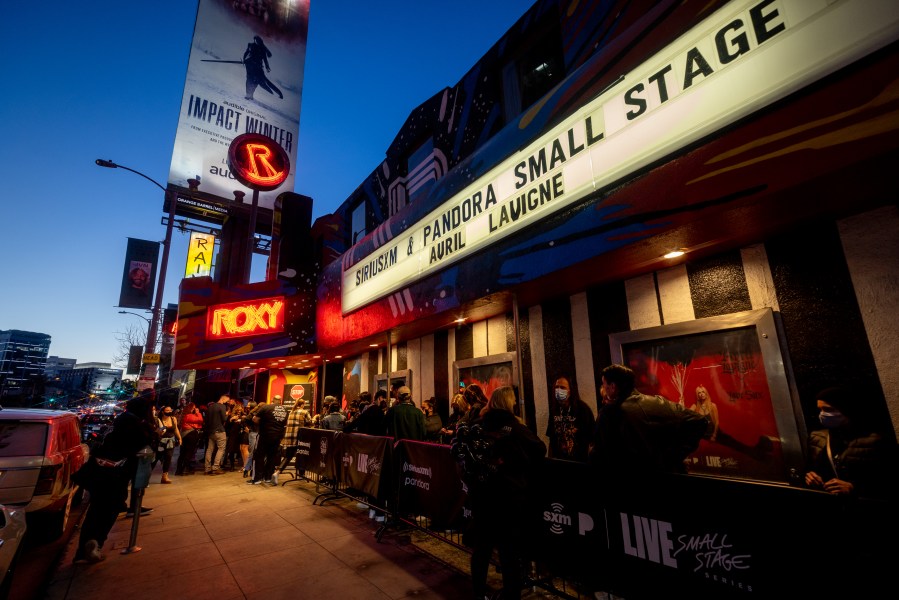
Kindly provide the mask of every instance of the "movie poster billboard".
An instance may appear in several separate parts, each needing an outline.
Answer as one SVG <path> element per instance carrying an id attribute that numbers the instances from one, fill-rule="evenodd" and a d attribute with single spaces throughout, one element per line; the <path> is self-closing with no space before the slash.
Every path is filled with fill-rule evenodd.
<path id="1" fill-rule="evenodd" d="M 200 176 L 200 192 L 220 197 L 224 205 L 233 202 L 235 190 L 244 192 L 248 203 L 253 191 L 239 184 L 229 173 L 228 148 L 233 138 L 245 133 L 260 133 L 277 141 L 289 155 L 293 169 L 279 191 L 293 190 L 310 0 L 263 0 L 252 2 L 235 2 L 231 0 L 200 0 L 194 32 L 168 182 L 172 186 L 187 190 L 189 180 Z M 259 193 L 259 208 L 271 210 L 279 190 Z"/>
<path id="2" fill-rule="evenodd" d="M 782 483 L 790 483 L 791 468 L 801 468 L 800 444 L 773 317 L 770 310 L 765 309 L 665 326 L 638 330 L 612 335 L 612 359 L 635 370 L 637 390 L 643 394 L 659 395 L 709 417 L 713 427 L 697 449 L 687 460 L 689 473 Z"/>
<path id="3" fill-rule="evenodd" d="M 148 309 L 152 307 L 159 253 L 159 242 L 128 238 L 118 306 L 126 308 Z"/>

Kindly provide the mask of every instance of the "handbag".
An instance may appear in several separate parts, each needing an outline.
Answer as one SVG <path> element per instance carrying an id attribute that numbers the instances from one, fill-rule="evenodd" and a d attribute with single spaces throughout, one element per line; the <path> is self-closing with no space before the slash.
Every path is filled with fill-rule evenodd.
<path id="1" fill-rule="evenodd" d="M 88 460 L 71 476 L 72 481 L 80 487 L 89 491 L 97 487 L 97 485 L 107 482 L 113 477 L 120 478 L 127 477 L 124 470 L 125 460 L 116 461 L 90 456 Z"/>

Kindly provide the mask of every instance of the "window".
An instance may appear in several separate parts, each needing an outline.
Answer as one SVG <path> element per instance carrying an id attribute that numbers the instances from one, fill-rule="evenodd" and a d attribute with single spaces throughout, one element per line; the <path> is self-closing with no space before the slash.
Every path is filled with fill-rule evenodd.
<path id="1" fill-rule="evenodd" d="M 0 422 L 0 457 L 35 456 L 43 456 L 49 428 L 46 423 L 27 423 L 11 421 Z"/>
<path id="2" fill-rule="evenodd" d="M 351 245 L 355 244 L 366 235 L 365 210 L 365 202 L 363 201 L 353 209 L 351 218 L 352 220 L 351 226 L 352 236 Z"/>
<path id="3" fill-rule="evenodd" d="M 565 68 L 560 35 L 558 29 L 546 33 L 537 43 L 527 47 L 518 58 L 505 65 L 502 73 L 504 97 L 504 105 L 507 121 L 513 119 L 541 98 L 565 77 Z"/>

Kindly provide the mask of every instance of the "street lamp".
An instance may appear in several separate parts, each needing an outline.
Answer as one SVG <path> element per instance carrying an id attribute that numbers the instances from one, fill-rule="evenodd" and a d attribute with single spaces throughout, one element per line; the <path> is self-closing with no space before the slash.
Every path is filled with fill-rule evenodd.
<path id="1" fill-rule="evenodd" d="M 116 163 L 110 160 L 96 159 L 95 163 L 99 166 L 106 168 L 120 168 L 136 174 L 146 179 L 164 191 L 169 200 L 169 211 L 165 239 L 163 243 L 163 254 L 160 267 L 159 282 L 157 286 L 155 300 L 152 312 L 152 318 L 149 322 L 149 328 L 146 343 L 145 354 L 155 354 L 157 333 L 159 328 L 159 320 L 162 309 L 163 296 L 174 221 L 177 203 L 177 195 L 143 173 L 125 166 Z M 143 376 L 152 376 L 155 389 L 155 382 L 158 371 L 158 364 L 143 364 Z"/>
<path id="2" fill-rule="evenodd" d="M 151 324 L 151 320 L 144 316 L 137 313 L 121 310 L 123 311 L 118 311 L 120 315 L 121 314 L 127 314 L 135 316 L 143 319 L 149 323 L 147 324 Z"/>

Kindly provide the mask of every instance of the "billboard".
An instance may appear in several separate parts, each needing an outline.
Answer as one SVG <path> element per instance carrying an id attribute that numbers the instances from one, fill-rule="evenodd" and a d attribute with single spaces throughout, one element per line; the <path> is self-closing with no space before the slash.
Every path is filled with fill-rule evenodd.
<path id="1" fill-rule="evenodd" d="M 118 306 L 128 308 L 150 309 L 152 305 L 159 253 L 159 242 L 128 238 L 127 248 L 123 272 Z"/>
<path id="2" fill-rule="evenodd" d="M 296 165 L 298 135 L 309 9 L 309 0 L 272 0 L 268 2 L 233 2 L 229 0 L 200 0 L 197 15 L 168 182 L 174 189 L 187 190 L 190 186 L 187 180 L 199 178 L 201 195 L 208 201 L 211 195 L 220 199 L 223 205 L 234 203 L 234 191 L 242 191 L 249 197 L 253 192 L 235 180 L 228 166 L 228 150 L 232 140 L 241 134 L 257 132 L 273 139 L 286 151 L 292 165 Z M 271 212 L 277 192 L 260 192 L 258 207 Z M 293 190 L 295 167 L 284 183 L 284 189 Z M 220 220 L 218 215 L 210 214 L 207 220 Z"/>

